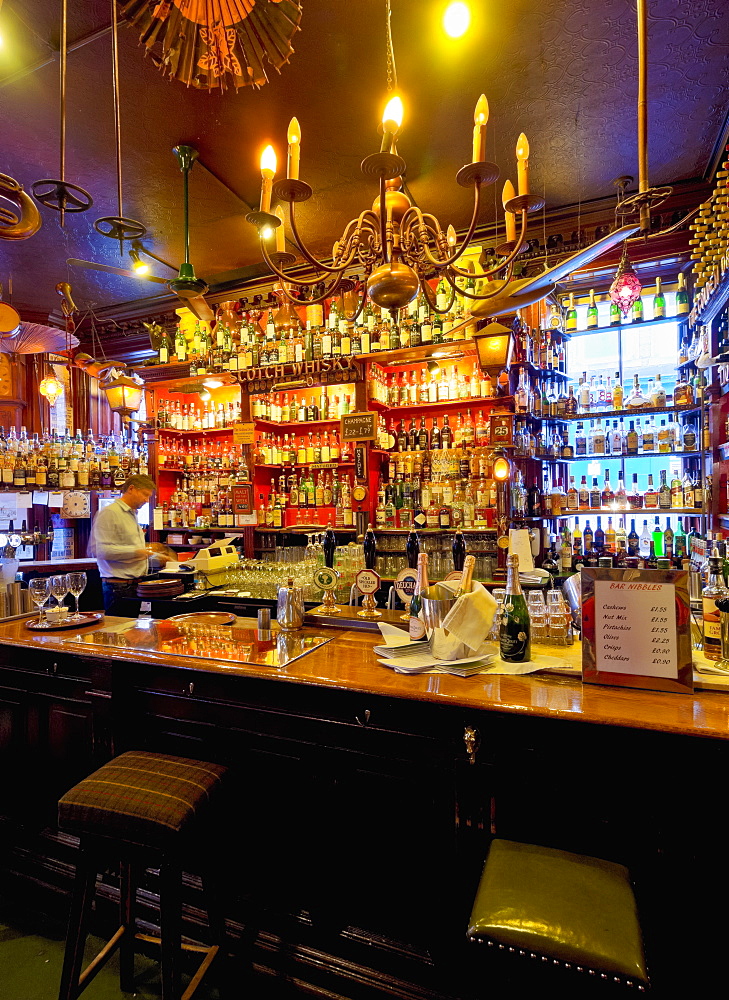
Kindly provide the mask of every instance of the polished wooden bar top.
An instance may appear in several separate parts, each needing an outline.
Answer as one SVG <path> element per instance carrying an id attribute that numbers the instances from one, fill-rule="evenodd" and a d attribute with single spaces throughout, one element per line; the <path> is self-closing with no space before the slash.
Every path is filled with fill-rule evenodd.
<path id="1" fill-rule="evenodd" d="M 29 631 L 21 619 L 0 625 L 0 646 L 94 657 L 112 661 L 158 664 L 181 669 L 310 685 L 477 710 L 556 719 L 715 738 L 729 739 L 729 694 L 703 690 L 690 695 L 673 694 L 582 684 L 580 678 L 543 673 L 524 675 L 477 675 L 466 679 L 444 674 L 402 675 L 378 664 L 372 647 L 380 642 L 379 634 L 330 629 L 325 626 L 307 627 L 299 634 L 331 636 L 331 641 L 283 667 L 274 668 L 259 664 L 237 664 L 187 656 L 177 656 L 141 649 L 89 646 L 66 641 L 74 634 L 95 631 L 99 626 L 90 626 L 76 633 L 58 631 L 48 635 Z M 538 650 L 578 663 L 581 655 L 578 644 L 569 648 L 538 646 Z M 122 624 L 126 619 L 106 617 L 105 625 Z M 239 624 L 255 628 L 255 620 L 241 619 Z"/>

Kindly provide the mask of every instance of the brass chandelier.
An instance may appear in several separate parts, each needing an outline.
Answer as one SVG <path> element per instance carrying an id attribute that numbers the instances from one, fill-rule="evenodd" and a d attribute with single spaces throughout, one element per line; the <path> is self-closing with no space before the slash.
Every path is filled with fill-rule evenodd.
<path id="1" fill-rule="evenodd" d="M 437 217 L 414 206 L 402 186 L 407 163 L 397 152 L 397 139 L 401 131 L 403 111 L 400 97 L 394 97 L 387 103 L 382 118 L 381 150 L 366 157 L 360 166 L 364 175 L 379 182 L 379 195 L 372 206 L 350 221 L 334 245 L 331 265 L 318 260 L 306 248 L 298 229 L 295 205 L 312 197 L 312 188 L 299 178 L 301 132 L 296 117 L 289 123 L 286 177 L 274 182 L 277 164 L 274 150 L 268 145 L 261 156 L 262 191 L 259 210 L 248 215 L 247 220 L 258 228 L 263 259 L 282 282 L 283 292 L 291 302 L 299 301 L 291 295 L 289 283 L 309 287 L 329 282 L 323 293 L 308 302 L 319 303 L 341 291 L 345 273 L 355 265 L 364 271 L 363 293 L 355 313 L 346 317 L 350 322 L 358 317 L 369 297 L 379 307 L 394 311 L 408 305 L 422 291 L 434 313 L 449 312 L 456 291 L 466 299 L 484 302 L 496 296 L 511 279 L 515 260 L 525 246 L 528 214 L 542 209 L 545 199 L 529 192 L 529 144 L 523 133 L 517 142 L 518 194 L 507 180 L 503 195 L 507 240 L 495 250 L 501 259 L 494 267 L 475 276 L 483 282 L 502 271 L 505 281 L 480 294 L 457 286 L 457 279 L 472 276 L 456 264 L 471 242 L 480 217 L 483 188 L 496 182 L 500 168 L 484 159 L 488 103 L 482 94 L 475 107 L 472 160 L 458 171 L 456 179 L 460 186 L 473 188 L 474 202 L 471 223 L 459 246 L 454 228 L 448 225 L 445 233 Z M 282 214 L 271 213 L 271 195 L 288 204 L 291 233 L 298 250 L 316 272 L 314 279 L 290 278 L 283 269 L 297 258 L 284 250 Z M 439 309 L 429 278 L 442 276 L 453 289 L 446 307 Z M 266 245 L 266 232 L 277 231 L 276 250 L 270 253 Z"/>

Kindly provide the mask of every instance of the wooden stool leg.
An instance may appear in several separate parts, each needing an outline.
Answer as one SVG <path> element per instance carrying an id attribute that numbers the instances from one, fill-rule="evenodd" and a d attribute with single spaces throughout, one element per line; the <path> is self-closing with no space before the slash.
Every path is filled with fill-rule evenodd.
<path id="1" fill-rule="evenodd" d="M 59 1000 L 75 1000 L 79 993 L 79 979 L 81 974 L 88 928 L 88 923 L 95 891 L 97 872 L 95 860 L 82 850 L 77 865 L 68 929 L 59 996 Z"/>
<path id="2" fill-rule="evenodd" d="M 125 992 L 134 992 L 134 970 L 135 936 L 136 927 L 135 920 L 136 887 L 134 879 L 134 870 L 130 861 L 122 861 L 120 875 L 120 925 L 125 928 L 124 935 L 120 943 L 120 989 Z"/>
<path id="3" fill-rule="evenodd" d="M 162 1000 L 179 1000 L 181 944 L 181 871 L 178 865 L 163 864 L 160 869 L 161 956 Z"/>

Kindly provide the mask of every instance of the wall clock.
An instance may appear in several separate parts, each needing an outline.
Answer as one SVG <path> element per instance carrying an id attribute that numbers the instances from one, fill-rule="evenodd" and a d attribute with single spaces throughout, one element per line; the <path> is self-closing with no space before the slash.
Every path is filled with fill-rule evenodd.
<path id="1" fill-rule="evenodd" d="M 63 498 L 63 505 L 59 514 L 65 518 L 84 518 L 90 516 L 90 494 L 82 491 L 65 491 Z"/>

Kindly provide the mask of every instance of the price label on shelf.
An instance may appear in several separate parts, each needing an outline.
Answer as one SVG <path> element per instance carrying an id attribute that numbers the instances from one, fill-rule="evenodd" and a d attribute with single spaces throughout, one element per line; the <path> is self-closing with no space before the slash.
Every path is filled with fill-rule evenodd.
<path id="1" fill-rule="evenodd" d="M 358 572 L 355 579 L 356 585 L 361 594 L 372 594 L 376 593 L 380 586 L 380 576 L 374 570 L 368 569 L 363 569 Z"/>
<path id="2" fill-rule="evenodd" d="M 246 422 L 237 424 L 233 428 L 233 443 L 236 445 L 252 445 L 254 442 L 254 434 L 255 426 L 254 422 Z"/>

